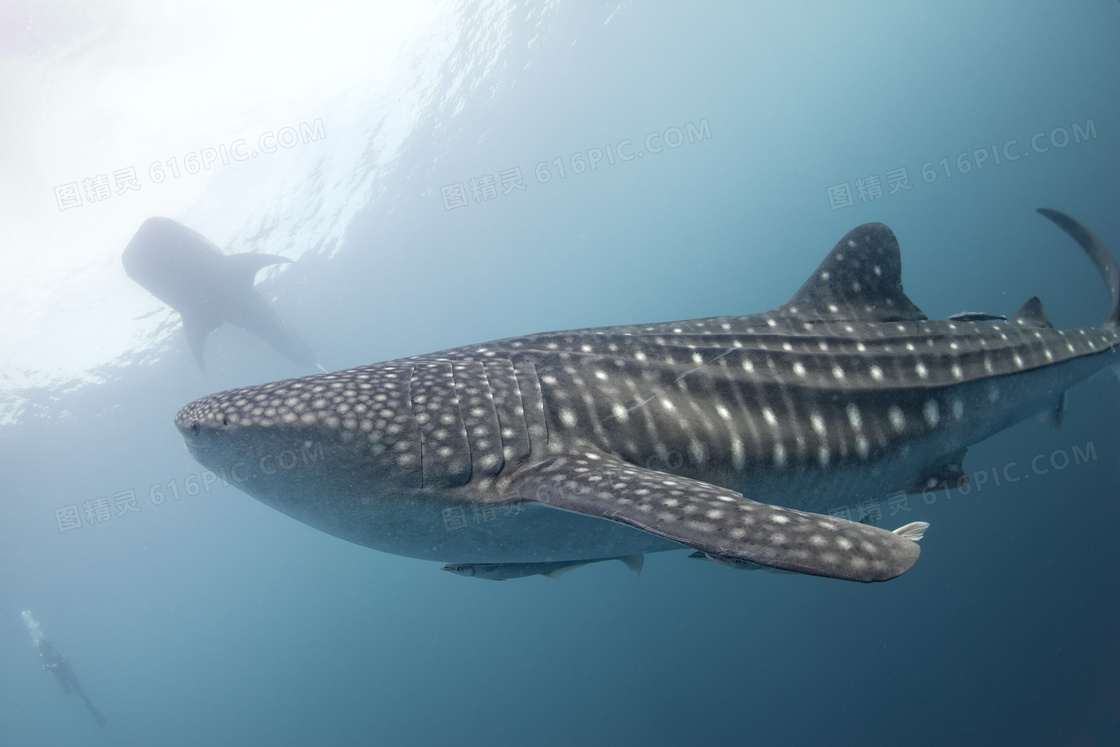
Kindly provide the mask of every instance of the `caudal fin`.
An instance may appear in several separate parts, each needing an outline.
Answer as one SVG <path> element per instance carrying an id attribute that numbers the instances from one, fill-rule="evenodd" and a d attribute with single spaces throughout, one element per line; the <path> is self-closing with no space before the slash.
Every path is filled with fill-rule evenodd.
<path id="1" fill-rule="evenodd" d="M 1074 239 L 1087 253 L 1105 282 L 1110 294 L 1112 306 L 1109 314 L 1104 323 L 1108 326 L 1120 327 L 1120 268 L 1102 241 L 1077 220 L 1059 211 L 1043 208 L 1039 208 L 1038 212 L 1055 223 Z"/>
<path id="2" fill-rule="evenodd" d="M 923 537 L 925 532 L 929 526 L 929 522 L 912 522 L 908 524 L 893 530 L 895 534 L 914 542 L 920 541 Z"/>

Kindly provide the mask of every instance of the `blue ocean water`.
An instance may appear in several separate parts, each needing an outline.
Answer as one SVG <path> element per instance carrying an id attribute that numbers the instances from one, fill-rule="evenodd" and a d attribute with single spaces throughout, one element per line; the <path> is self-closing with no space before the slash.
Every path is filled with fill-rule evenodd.
<path id="1" fill-rule="evenodd" d="M 20 402 L 0 429 L 4 500 L 0 504 L 0 745 L 405 744 L 1120 745 L 1120 541 L 1120 387 L 1107 376 L 1074 387 L 1061 429 L 1029 420 L 971 448 L 965 463 L 973 488 L 914 497 L 883 525 L 930 521 L 917 566 L 891 582 L 867 585 L 802 576 L 736 572 L 674 552 L 649 555 L 639 580 L 617 563 L 592 564 L 556 580 L 540 577 L 494 583 L 439 572 L 439 564 L 377 553 L 309 528 L 208 477 L 184 450 L 171 418 L 186 402 L 214 391 L 306 374 L 245 331 L 225 326 L 207 340 L 207 370 L 199 372 L 177 327 L 97 366 L 95 384 L 5 385 L 7 400 Z M 452 51 L 416 79 L 426 86 L 396 147 L 391 105 L 359 129 L 343 104 L 304 111 L 306 122 L 321 120 L 326 145 L 354 137 L 353 182 L 376 185 L 332 240 L 305 229 L 299 242 L 235 246 L 286 252 L 298 261 L 259 285 L 333 370 L 534 331 L 753 313 L 785 303 L 845 231 L 870 220 L 889 224 L 901 240 L 905 291 L 932 319 L 968 309 L 1009 315 L 1035 294 L 1059 328 L 1099 324 L 1109 297 L 1081 251 L 1033 210 L 1052 207 L 1076 216 L 1119 253 L 1120 5 L 1108 2 L 933 4 L 657 3 L 450 4 L 440 10 Z M 265 177 L 211 182 L 188 201 L 144 206 L 196 227 L 233 226 L 232 235 L 266 237 L 296 211 L 308 227 L 340 210 L 330 178 L 310 179 L 297 196 Z M 108 722 L 100 730 L 80 701 L 43 674 L 20 612 L 31 611 Z M 137 509 L 90 522 L 83 502 L 132 492 Z M 87 204 L 54 219 L 82 221 L 96 235 L 102 205 Z M 77 505 L 83 526 L 63 529 L 55 510 Z M 189 76 L 174 79 L 186 97 L 207 95 Z M 262 196 L 275 199 L 276 215 L 251 211 Z M 94 284 L 77 290 L 110 304 Z M 404 57 L 427 54 L 423 37 Z"/>

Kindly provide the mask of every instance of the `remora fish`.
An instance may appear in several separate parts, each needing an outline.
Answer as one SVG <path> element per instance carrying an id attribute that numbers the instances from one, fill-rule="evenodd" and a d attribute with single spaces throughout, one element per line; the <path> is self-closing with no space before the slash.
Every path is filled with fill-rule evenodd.
<path id="1" fill-rule="evenodd" d="M 864 582 L 890 579 L 910 569 L 919 554 L 920 521 L 893 532 L 816 513 L 861 496 L 919 489 L 964 474 L 961 462 L 966 447 L 1058 403 L 1065 389 L 1115 361 L 1120 339 L 1120 270 L 1101 242 L 1075 220 L 1055 211 L 1040 210 L 1081 244 L 1107 284 L 1113 306 L 1102 327 L 1055 330 L 1034 297 L 1008 323 L 931 321 L 903 293 L 899 245 L 884 224 L 864 224 L 847 233 L 788 304 L 758 315 L 558 332 L 520 337 L 214 394 L 184 406 L 175 419 L 193 457 L 261 501 L 323 531 L 383 551 L 456 564 L 571 563 L 689 546 L 712 558 Z"/>
<path id="2" fill-rule="evenodd" d="M 256 253 L 226 255 L 202 235 L 168 218 L 157 217 L 145 220 L 122 254 L 122 262 L 129 277 L 181 314 L 185 334 L 199 368 L 204 368 L 204 345 L 207 335 L 225 322 L 239 326 L 261 338 L 279 353 L 296 363 L 310 367 L 317 366 L 316 355 L 253 285 L 256 273 L 265 266 L 293 261 L 285 257 Z"/>
<path id="3" fill-rule="evenodd" d="M 551 578 L 557 578 L 571 570 L 593 563 L 618 560 L 627 566 L 635 576 L 639 576 L 644 563 L 644 555 L 576 561 L 564 561 L 537 563 L 457 563 L 445 565 L 440 569 L 460 575 L 491 580 L 505 580 L 536 575 L 542 575 Z"/>
<path id="4" fill-rule="evenodd" d="M 949 317 L 949 321 L 962 322 L 997 321 L 1006 321 L 1008 317 L 1001 315 L 994 315 L 981 312 L 975 312 L 967 311 L 954 314 Z"/>

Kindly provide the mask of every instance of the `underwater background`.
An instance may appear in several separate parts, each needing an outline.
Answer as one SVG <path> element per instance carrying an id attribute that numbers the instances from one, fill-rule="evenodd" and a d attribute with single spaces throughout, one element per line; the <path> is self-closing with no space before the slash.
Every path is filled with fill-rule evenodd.
<path id="1" fill-rule="evenodd" d="M 193 361 L 176 314 L 123 274 L 119 255 L 146 217 L 170 216 L 232 252 L 263 251 L 296 260 L 260 273 L 258 285 L 331 370 L 537 331 L 754 313 L 785 303 L 844 233 L 862 222 L 883 221 L 900 237 L 906 293 L 933 319 L 968 310 L 1009 315 L 1036 294 L 1058 328 L 1100 324 L 1109 296 L 1084 253 L 1034 209 L 1047 206 L 1073 215 L 1120 253 L 1120 2 L 885 2 L 851 3 L 423 2 L 333 6 L 15 2 L 0 9 L 0 258 L 0 745 L 395 744 L 1120 745 L 1120 386 L 1103 374 L 1073 388 L 1061 429 L 1030 419 L 968 450 L 969 488 L 910 497 L 905 514 L 878 503 L 883 527 L 930 521 L 917 565 L 897 580 L 868 585 L 797 575 L 737 572 L 675 552 L 651 554 L 637 580 L 619 563 L 596 563 L 563 576 L 490 582 L 439 572 L 440 564 L 383 554 L 329 536 L 264 506 L 192 461 L 171 421 L 179 407 L 209 392 L 308 374 L 246 331 L 226 325 L 207 339 L 205 372 Z M 108 722 L 103 729 L 43 671 L 21 612 L 30 611 Z M 838 497 L 837 513 L 864 514 L 872 505 Z"/>

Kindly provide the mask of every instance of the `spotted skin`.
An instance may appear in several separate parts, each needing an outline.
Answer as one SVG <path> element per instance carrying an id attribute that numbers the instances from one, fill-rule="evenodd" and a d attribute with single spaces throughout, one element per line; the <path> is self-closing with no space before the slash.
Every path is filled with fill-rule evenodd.
<path id="1" fill-rule="evenodd" d="M 388 552 L 458 564 L 563 563 L 632 555 L 687 546 L 738 567 L 760 566 L 852 580 L 875 581 L 896 577 L 915 563 L 921 529 L 896 533 L 821 514 L 834 506 L 960 476 L 966 447 L 1059 402 L 1066 388 L 1115 361 L 1120 341 L 1120 273 L 1099 240 L 1068 216 L 1050 211 L 1045 214 L 1079 242 L 1108 284 L 1114 307 L 1102 327 L 1056 331 L 1033 298 L 1009 321 L 980 316 L 930 321 L 902 291 L 900 250 L 892 231 L 880 224 L 861 225 L 844 237 L 789 303 L 764 314 L 531 335 L 215 394 L 188 404 L 175 418 L 192 454 L 209 469 L 236 477 L 239 487 L 266 503 L 326 532 Z"/>

